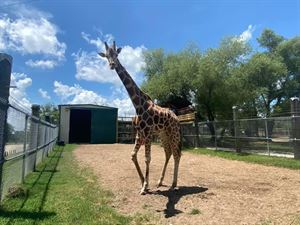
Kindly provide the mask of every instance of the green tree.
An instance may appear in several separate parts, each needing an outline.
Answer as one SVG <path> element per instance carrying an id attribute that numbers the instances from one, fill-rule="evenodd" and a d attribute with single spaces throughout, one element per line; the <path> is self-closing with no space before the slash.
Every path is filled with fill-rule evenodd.
<path id="1" fill-rule="evenodd" d="M 50 116 L 50 121 L 55 124 L 58 124 L 59 120 L 59 114 L 58 107 L 56 105 L 49 103 L 46 104 L 41 106 L 40 111 L 40 117 L 44 120 L 45 120 L 45 116 Z"/>
<path id="2" fill-rule="evenodd" d="M 145 75 L 147 79 L 145 83 L 141 87 L 153 98 L 158 100 L 160 104 L 165 105 L 171 105 L 176 101 L 180 100 L 187 101 L 191 100 L 191 78 L 194 77 L 198 70 L 198 61 L 201 56 L 199 50 L 195 46 L 191 46 L 185 49 L 181 53 L 175 54 L 161 55 L 162 50 L 153 51 L 149 53 L 146 53 L 146 62 Z"/>
<path id="3" fill-rule="evenodd" d="M 242 99 L 244 90 L 239 76 L 235 76 L 241 65 L 247 58 L 251 48 L 245 43 L 232 38 L 227 38 L 222 41 L 219 48 L 213 49 L 209 49 L 200 60 L 198 76 L 193 79 L 196 103 L 198 107 L 198 111 L 209 121 L 214 121 L 215 118 L 222 119 L 232 119 L 232 106 L 239 103 Z"/>
<path id="4" fill-rule="evenodd" d="M 269 85 L 269 88 L 276 99 L 271 103 L 272 105 L 270 110 L 274 113 L 283 113 L 290 110 L 288 104 L 289 106 L 289 99 L 294 96 L 300 96 L 300 37 L 296 37 L 291 39 L 286 39 L 269 29 L 265 29 L 262 34 L 258 39 L 261 46 L 267 48 L 265 54 L 274 59 L 278 62 L 281 61 L 281 70 L 284 64 L 285 70 L 282 74 L 277 76 L 277 85 Z M 278 68 L 280 73 L 280 65 Z M 271 90 L 272 88 L 275 90 Z"/>
<path id="5" fill-rule="evenodd" d="M 158 75 L 162 74 L 163 68 L 163 64 L 165 59 L 165 55 L 163 49 L 155 49 L 157 50 L 150 51 L 146 51 L 144 54 L 144 58 L 146 65 L 146 66 L 144 69 L 145 75 L 147 79 L 151 79 L 154 76 L 160 76 Z"/>
<path id="6" fill-rule="evenodd" d="M 265 29 L 262 33 L 261 35 L 257 40 L 259 43 L 261 47 L 268 48 L 266 49 L 270 52 L 274 52 L 280 43 L 284 41 L 284 37 L 275 33 L 273 30 L 269 29 Z"/>
<path id="7" fill-rule="evenodd" d="M 282 88 L 286 78 L 287 73 L 287 69 L 285 65 L 280 57 L 272 56 L 268 55 L 264 53 L 255 53 L 252 57 L 243 67 L 243 71 L 246 77 L 247 86 L 247 90 L 251 90 L 251 94 L 255 97 L 256 105 L 259 114 L 269 117 L 271 115 L 272 107 L 277 104 L 281 103 L 282 93 Z"/>
<path id="8" fill-rule="evenodd" d="M 283 42 L 277 47 L 276 51 L 282 58 L 287 68 L 288 72 L 286 81 L 285 94 L 288 98 L 295 96 L 299 96 L 300 94 L 300 37 L 296 37 L 289 40 L 287 40 Z"/>

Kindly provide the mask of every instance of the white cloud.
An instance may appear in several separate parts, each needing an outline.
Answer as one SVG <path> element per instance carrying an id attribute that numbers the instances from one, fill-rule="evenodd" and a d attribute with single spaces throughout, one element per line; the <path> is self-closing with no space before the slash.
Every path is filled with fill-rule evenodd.
<path id="1" fill-rule="evenodd" d="M 10 91 L 10 97 L 9 101 L 12 103 L 17 104 L 23 106 L 30 111 L 31 104 L 32 104 L 28 98 L 27 99 L 26 89 L 32 85 L 32 79 L 27 76 L 26 74 L 22 73 L 12 73 L 11 78 L 11 86 L 15 86 L 15 88 L 11 88 Z"/>
<path id="2" fill-rule="evenodd" d="M 88 53 L 84 51 L 80 51 L 76 54 L 73 54 L 74 58 L 75 58 L 76 72 L 76 78 L 79 80 L 95 81 L 101 83 L 111 83 L 116 85 L 120 85 L 122 83 L 121 82 L 118 76 L 115 72 L 115 71 L 110 70 L 107 62 L 101 59 L 96 52 L 94 52 Z"/>
<path id="3" fill-rule="evenodd" d="M 32 61 L 34 60 L 29 60 L 25 62 L 25 64 L 31 67 L 36 68 L 47 69 L 51 69 L 55 67 L 58 63 L 57 61 L 51 60 L 40 60 Z"/>
<path id="4" fill-rule="evenodd" d="M 4 45 L 1 50 L 10 49 L 19 52 L 23 54 L 43 54 L 53 56 L 59 59 L 63 59 L 65 52 L 66 48 L 66 44 L 62 42 L 59 42 L 56 35 L 57 35 L 58 30 L 55 25 L 50 22 L 45 18 L 36 19 L 26 18 L 19 18 L 14 20 L 9 18 L 6 16 L 0 19 L 0 25 L 1 29 L 0 38 L 3 41 Z"/>
<path id="5" fill-rule="evenodd" d="M 48 95 L 47 91 L 44 90 L 40 88 L 38 91 L 42 98 L 49 100 L 52 98 Z"/>
<path id="6" fill-rule="evenodd" d="M 68 104 L 93 104 L 106 105 L 107 103 L 106 99 L 94 92 L 89 90 L 84 89 L 80 86 L 75 84 L 74 86 L 70 86 L 63 84 L 59 81 L 55 81 L 54 84 L 54 91 L 62 100 L 63 101 L 67 101 Z"/>
<path id="7" fill-rule="evenodd" d="M 243 31 L 237 38 L 238 41 L 248 42 L 252 37 L 253 32 L 255 31 L 255 27 L 251 25 L 249 25 L 247 29 L 248 30 Z"/>
<path id="8" fill-rule="evenodd" d="M 118 112 L 119 116 L 134 116 L 136 113 L 130 98 L 128 97 L 126 98 L 118 98 L 114 99 L 111 103 L 111 106 L 115 107 L 119 109 Z"/>
<path id="9" fill-rule="evenodd" d="M 119 115 L 134 115 L 135 111 L 131 101 L 129 97 L 124 95 L 124 98 L 122 95 L 122 98 L 118 97 L 114 97 L 111 99 L 106 98 L 100 95 L 93 91 L 84 89 L 80 86 L 75 84 L 76 85 L 71 86 L 63 84 L 59 81 L 55 81 L 54 84 L 54 92 L 60 97 L 62 101 L 68 104 L 92 104 L 103 105 L 113 107 L 115 107 L 119 109 Z"/>
<path id="10" fill-rule="evenodd" d="M 84 33 L 86 32 L 81 32 L 81 34 L 82 38 L 88 42 L 89 44 L 94 45 L 97 47 L 97 50 L 102 51 L 106 50 L 105 49 L 104 40 L 105 41 L 108 43 L 112 43 L 114 38 L 111 34 L 107 34 L 105 35 L 101 33 L 103 32 L 100 32 L 100 35 L 104 41 L 103 41 L 98 37 L 96 38 L 98 39 L 91 39 L 89 34 Z"/>
<path id="11" fill-rule="evenodd" d="M 81 79 L 83 80 L 94 81 L 102 83 L 111 83 L 115 85 L 120 85 L 121 83 L 119 78 L 115 71 L 110 70 L 106 59 L 102 58 L 98 56 L 97 52 L 91 52 L 79 51 L 77 54 L 73 54 L 75 61 L 77 71 L 76 73 L 76 77 L 79 81 Z M 124 46 L 119 56 L 119 60 L 126 69 L 133 79 L 138 82 L 142 80 L 141 73 L 142 69 L 145 65 L 143 53 L 146 49 L 143 45 L 135 48 L 128 46 Z M 104 51 L 105 49 L 104 43 L 100 38 L 95 39 L 91 39 L 89 35 L 82 32 L 82 37 L 90 44 L 96 46 L 98 51 Z M 106 35 L 102 35 L 104 40 L 109 43 L 113 41 L 113 37 L 110 33 Z"/>
<path id="12" fill-rule="evenodd" d="M 65 58 L 66 44 L 58 40 L 59 28 L 54 24 L 50 22 L 51 15 L 28 6 L 22 4 L 18 4 L 18 7 L 12 7 L 9 11 L 9 15 L 7 14 L 0 16 L 0 51 L 14 51 L 24 55 L 41 55 L 47 60 L 38 60 L 34 61 L 30 60 L 25 64 L 35 67 L 40 67 L 46 69 L 50 69 L 58 65 L 58 61 L 63 61 Z"/>

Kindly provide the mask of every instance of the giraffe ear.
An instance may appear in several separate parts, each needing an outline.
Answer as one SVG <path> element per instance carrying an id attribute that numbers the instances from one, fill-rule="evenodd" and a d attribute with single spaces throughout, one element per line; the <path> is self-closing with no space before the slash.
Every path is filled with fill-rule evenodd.
<path id="1" fill-rule="evenodd" d="M 99 53 L 98 54 L 102 57 L 106 57 L 106 54 L 101 52 Z"/>
<path id="2" fill-rule="evenodd" d="M 118 55 L 121 51 L 123 49 L 119 47 L 117 50 Z"/>

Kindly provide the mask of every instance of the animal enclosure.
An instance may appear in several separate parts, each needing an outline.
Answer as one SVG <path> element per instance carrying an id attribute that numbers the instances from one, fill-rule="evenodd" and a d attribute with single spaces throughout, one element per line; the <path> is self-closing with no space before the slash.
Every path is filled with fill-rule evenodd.
<path id="1" fill-rule="evenodd" d="M 137 191 L 140 186 L 138 175 L 130 158 L 133 145 L 123 144 L 115 144 L 113 145 L 82 145 L 75 150 L 75 155 L 81 166 L 90 168 L 99 178 L 99 182 L 101 186 L 113 192 L 115 197 L 111 204 L 120 211 L 126 214 L 145 213 L 153 216 L 152 224 L 187 224 L 191 225 L 206 224 L 210 225 L 217 224 L 278 224 L 282 225 L 297 224 L 300 220 L 299 210 L 300 206 L 300 171 L 265 166 L 201 155 L 192 154 L 184 151 L 179 170 L 178 191 L 168 191 L 172 182 L 173 160 L 170 161 L 166 174 L 166 178 L 163 187 L 155 188 L 164 163 L 164 150 L 158 145 L 152 145 L 151 175 L 150 179 L 149 194 L 142 196 Z M 144 147 L 138 153 L 138 159 L 144 170 Z M 199 213 L 194 215 L 190 214 L 197 209 Z"/>

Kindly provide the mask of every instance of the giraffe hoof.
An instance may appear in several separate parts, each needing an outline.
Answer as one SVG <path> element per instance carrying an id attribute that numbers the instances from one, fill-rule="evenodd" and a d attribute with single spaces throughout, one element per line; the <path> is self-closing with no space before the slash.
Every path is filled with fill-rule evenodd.
<path id="1" fill-rule="evenodd" d="M 172 191 L 178 191 L 180 189 L 176 186 L 174 186 L 172 185 L 169 190 Z"/>
<path id="2" fill-rule="evenodd" d="M 140 193 L 140 195 L 146 195 L 147 193 L 147 191 L 145 190 L 141 190 Z"/>
<path id="3" fill-rule="evenodd" d="M 160 182 L 157 184 L 157 188 L 158 188 L 162 186 L 163 186 L 162 182 Z"/>

